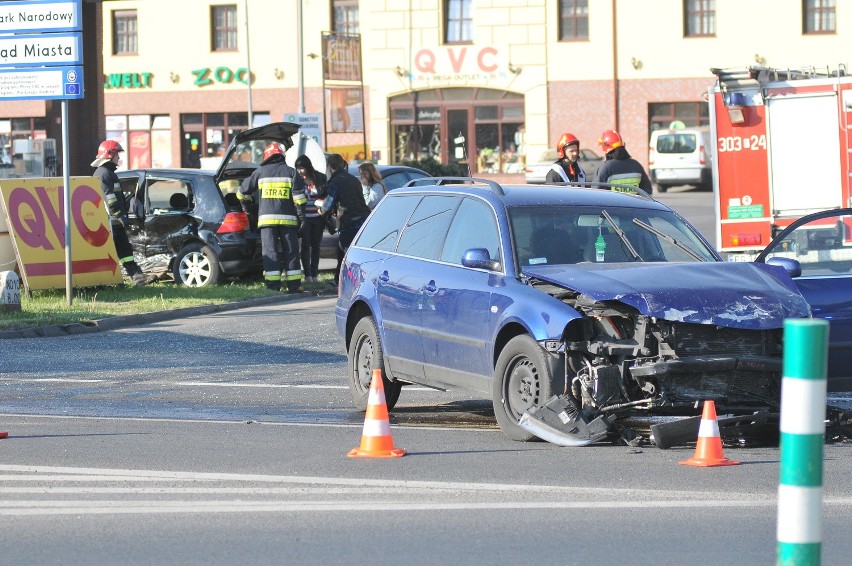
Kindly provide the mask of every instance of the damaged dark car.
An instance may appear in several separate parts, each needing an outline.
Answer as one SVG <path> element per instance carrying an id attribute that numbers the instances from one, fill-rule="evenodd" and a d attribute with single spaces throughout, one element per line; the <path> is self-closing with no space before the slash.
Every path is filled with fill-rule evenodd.
<path id="1" fill-rule="evenodd" d="M 283 143 L 288 149 L 293 146 L 292 136 L 298 132 L 300 125 L 280 122 L 236 133 L 217 170 L 185 169 L 134 169 L 118 173 L 126 199 L 131 205 L 127 230 L 136 261 L 146 273 L 165 278 L 171 277 L 176 283 L 191 287 L 204 287 L 220 283 L 226 278 L 261 270 L 260 241 L 252 218 L 246 214 L 236 196 L 240 183 L 260 165 L 264 148 L 271 142 Z"/>
<path id="2" fill-rule="evenodd" d="M 499 426 L 507 437 L 520 441 L 540 438 L 562 445 L 583 445 L 620 435 L 624 418 L 640 415 L 699 415 L 704 400 L 714 400 L 720 412 L 741 415 L 777 410 L 780 397 L 783 320 L 811 316 L 810 306 L 793 282 L 789 264 L 770 259 L 764 263 L 725 262 L 697 230 L 673 210 L 641 191 L 622 192 L 613 187 L 505 186 L 482 180 L 435 179 L 432 186 L 405 187 L 388 195 L 374 211 L 348 251 L 342 273 L 335 320 L 349 355 L 348 381 L 356 407 L 366 408 L 372 369 L 383 370 L 386 401 L 391 409 L 408 383 L 440 389 L 465 389 L 491 397 Z"/>

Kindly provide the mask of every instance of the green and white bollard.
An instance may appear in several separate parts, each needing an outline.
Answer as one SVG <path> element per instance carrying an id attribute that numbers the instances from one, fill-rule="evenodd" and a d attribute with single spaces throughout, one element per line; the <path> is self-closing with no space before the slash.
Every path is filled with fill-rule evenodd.
<path id="1" fill-rule="evenodd" d="M 829 325 L 827 321 L 810 319 L 790 319 L 785 321 L 780 423 L 780 471 L 778 497 L 777 547 L 777 566 L 817 566 L 821 564 L 823 452 L 825 439 L 826 382 Z"/>

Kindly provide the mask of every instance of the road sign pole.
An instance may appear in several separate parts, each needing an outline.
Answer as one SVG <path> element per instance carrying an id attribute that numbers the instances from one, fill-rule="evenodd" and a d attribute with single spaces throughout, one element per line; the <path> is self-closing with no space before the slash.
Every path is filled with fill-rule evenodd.
<path id="1" fill-rule="evenodd" d="M 69 142 L 67 100 L 61 100 L 61 107 L 62 133 L 62 159 L 63 179 L 64 213 L 65 252 L 66 274 L 66 293 L 67 303 L 70 307 L 73 301 L 72 270 L 72 255 L 71 244 L 72 240 L 71 229 L 71 188 L 69 170 Z"/>

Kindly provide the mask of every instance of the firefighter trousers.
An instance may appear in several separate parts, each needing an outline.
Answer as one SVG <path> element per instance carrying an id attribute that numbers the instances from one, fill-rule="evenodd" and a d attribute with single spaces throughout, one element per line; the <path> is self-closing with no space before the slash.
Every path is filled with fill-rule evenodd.
<path id="1" fill-rule="evenodd" d="M 300 289 L 302 280 L 302 272 L 300 266 L 300 249 L 297 228 L 292 226 L 266 226 L 260 228 L 264 277 L 266 287 L 273 290 L 280 290 L 282 286 L 282 281 L 286 281 L 287 291 L 296 291 Z"/>

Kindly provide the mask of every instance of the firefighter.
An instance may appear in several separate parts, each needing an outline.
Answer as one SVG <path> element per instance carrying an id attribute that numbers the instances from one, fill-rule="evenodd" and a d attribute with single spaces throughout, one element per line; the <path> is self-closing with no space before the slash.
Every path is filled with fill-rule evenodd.
<path id="1" fill-rule="evenodd" d="M 596 181 L 598 182 L 637 187 L 650 194 L 652 190 L 652 185 L 649 177 L 641 164 L 630 156 L 619 133 L 614 130 L 607 130 L 602 133 L 598 142 L 605 154 L 606 162 L 597 170 Z"/>
<path id="2" fill-rule="evenodd" d="M 570 133 L 563 133 L 556 145 L 557 154 L 559 159 L 554 163 L 547 174 L 545 182 L 548 184 L 553 184 L 565 182 L 578 183 L 583 183 L 586 179 L 586 175 L 579 163 L 579 148 L 580 142 L 578 138 Z"/>
<path id="3" fill-rule="evenodd" d="M 120 181 L 115 171 L 120 163 L 120 153 L 124 151 L 121 145 L 113 140 L 105 140 L 99 146 L 97 155 L 91 166 L 96 168 L 92 176 L 99 179 L 104 196 L 111 219 L 111 226 L 113 239 L 120 262 L 135 286 L 142 286 L 156 280 L 156 276 L 146 276 L 134 260 L 132 248 L 126 230 L 128 222 L 128 205 L 120 185 Z"/>
<path id="4" fill-rule="evenodd" d="M 260 231 L 265 284 L 268 289 L 278 291 L 282 289 L 282 258 L 287 293 L 301 292 L 302 272 L 300 266 L 300 249 L 298 232 L 304 220 L 306 197 L 304 192 L 293 192 L 294 182 L 297 172 L 285 162 L 285 149 L 280 143 L 272 142 L 265 148 L 260 166 L 251 175 L 243 181 L 237 194 L 245 209 L 249 208 L 257 195 L 258 227 Z"/>

